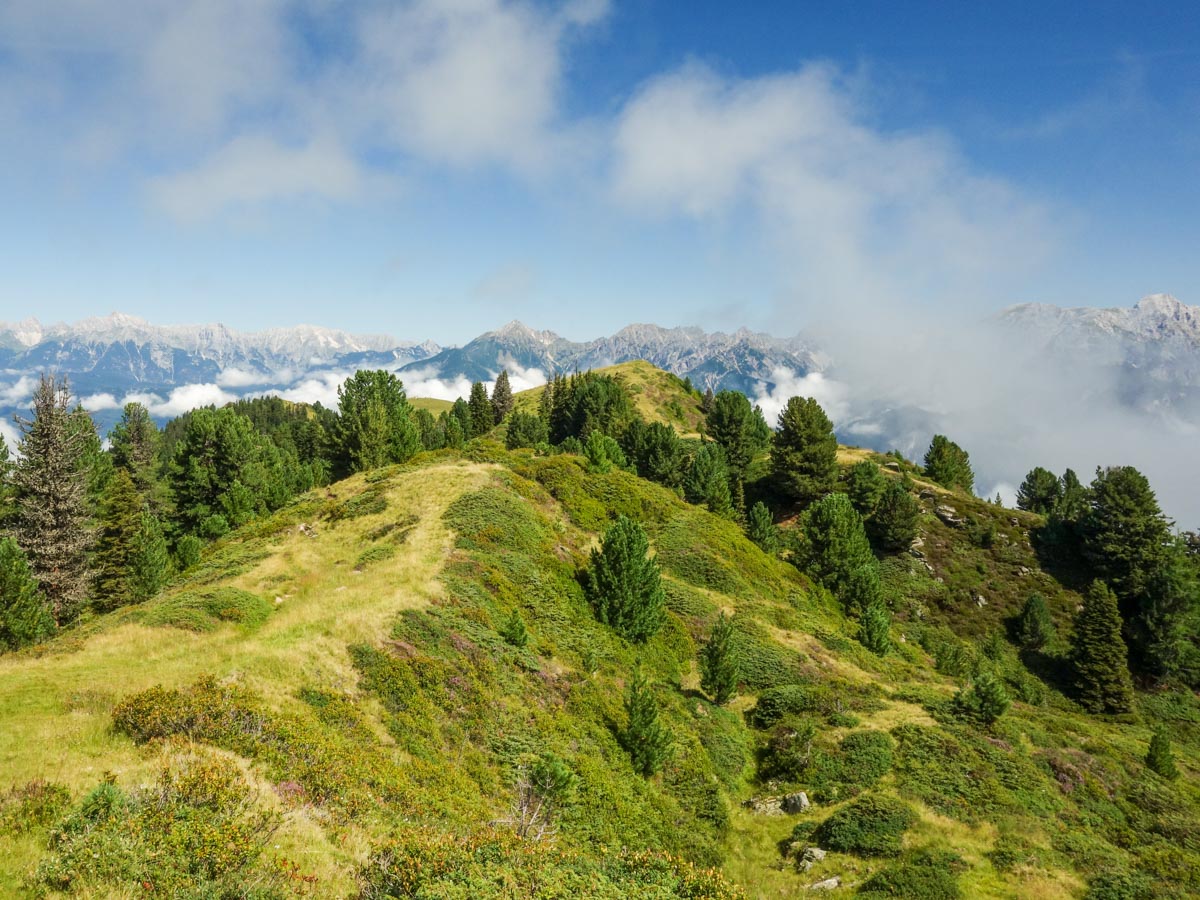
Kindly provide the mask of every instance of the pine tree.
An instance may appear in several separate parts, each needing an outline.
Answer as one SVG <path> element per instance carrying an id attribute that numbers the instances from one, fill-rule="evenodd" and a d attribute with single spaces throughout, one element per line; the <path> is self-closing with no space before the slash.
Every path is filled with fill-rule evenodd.
<path id="1" fill-rule="evenodd" d="M 52 635 L 55 630 L 55 622 L 47 603 L 41 595 L 24 554 L 11 537 L 0 537 L 0 651 L 13 650 L 38 642 Z"/>
<path id="2" fill-rule="evenodd" d="M 584 454 L 588 461 L 588 471 L 599 474 L 606 474 L 615 468 L 622 469 L 626 467 L 627 461 L 618 443 L 612 438 L 598 430 L 594 430 L 589 434 L 584 446 Z"/>
<path id="3" fill-rule="evenodd" d="M 779 550 L 780 542 L 779 529 L 775 525 L 770 511 L 766 505 L 760 501 L 754 504 L 749 511 L 746 531 L 749 539 L 767 553 L 774 554 Z"/>
<path id="4" fill-rule="evenodd" d="M 660 629 L 664 616 L 665 600 L 657 562 L 648 556 L 649 543 L 645 532 L 639 524 L 622 515 L 603 537 L 601 547 L 592 551 L 590 571 L 587 580 L 587 593 L 598 619 L 629 640 L 639 643 L 645 641 Z"/>
<path id="5" fill-rule="evenodd" d="M 699 654 L 699 664 L 701 675 L 701 689 L 709 695 L 717 705 L 724 705 L 735 695 L 740 674 L 740 661 L 733 643 L 733 623 L 722 611 L 713 627 L 708 640 L 701 648 Z"/>
<path id="6" fill-rule="evenodd" d="M 1052 641 L 1055 635 L 1055 630 L 1043 596 L 1038 593 L 1033 593 L 1027 599 L 1014 624 L 1014 636 L 1019 645 L 1026 649 L 1040 649 Z"/>
<path id="7" fill-rule="evenodd" d="M 472 418 L 470 406 L 467 401 L 460 397 L 455 400 L 449 414 L 460 423 L 459 424 L 463 442 L 470 440 L 474 436 L 472 433 Z"/>
<path id="8" fill-rule="evenodd" d="M 340 477 L 390 464 L 405 462 L 421 449 L 420 436 L 401 381 L 392 373 L 381 370 L 357 372 L 338 388 L 338 414 L 332 434 L 334 473 Z"/>
<path id="9" fill-rule="evenodd" d="M 1026 476 L 1018 490 L 1017 497 L 1017 508 L 1043 515 L 1049 515 L 1061 499 L 1063 488 L 1061 482 L 1053 473 L 1041 467 L 1035 467 Z"/>
<path id="10" fill-rule="evenodd" d="M 114 468 L 126 471 L 131 477 L 138 492 L 152 511 L 159 512 L 165 507 L 165 487 L 160 476 L 158 453 L 161 440 L 161 434 L 146 408 L 141 403 L 131 402 L 124 406 L 121 420 L 109 431 L 108 439 Z"/>
<path id="11" fill-rule="evenodd" d="M 491 401 L 493 416 L 493 423 L 497 425 L 501 423 L 513 409 L 515 403 L 507 370 L 503 369 L 497 378 L 492 393 Z"/>
<path id="12" fill-rule="evenodd" d="M 851 467 L 846 477 L 847 493 L 856 510 L 864 517 L 870 516 L 875 510 L 889 483 L 876 463 L 869 460 L 863 460 Z"/>
<path id="13" fill-rule="evenodd" d="M 494 418 L 492 406 L 485 386 L 482 382 L 476 381 L 472 385 L 468 401 L 471 422 L 470 435 L 473 439 L 487 434 L 494 425 Z"/>
<path id="14" fill-rule="evenodd" d="M 6 528 L 16 515 L 15 490 L 13 484 L 14 463 L 11 458 L 10 450 L 2 434 L 0 434 L 0 529 Z"/>
<path id="15" fill-rule="evenodd" d="M 649 778 L 660 770 L 670 753 L 673 742 L 670 732 L 659 721 L 659 708 L 651 687 L 639 669 L 635 673 L 629 686 L 625 702 L 627 725 L 620 735 L 621 743 L 629 754 L 635 771 Z"/>
<path id="16" fill-rule="evenodd" d="M 925 473 L 930 479 L 946 488 L 957 489 L 970 493 L 974 484 L 974 477 L 967 452 L 943 435 L 938 434 L 934 436 L 924 458 Z"/>
<path id="17" fill-rule="evenodd" d="M 32 419 L 17 418 L 21 430 L 20 457 L 13 474 L 17 506 L 16 526 L 35 578 L 57 624 L 63 625 L 75 620 L 86 601 L 92 581 L 87 554 L 92 544 L 87 496 L 89 471 L 85 467 L 86 433 L 70 409 L 70 389 L 66 380 L 43 374 L 33 397 Z"/>
<path id="18" fill-rule="evenodd" d="M 1125 713 L 1132 709 L 1134 695 L 1127 662 L 1127 650 L 1121 632 L 1121 620 L 1116 597 L 1104 583 L 1097 580 L 1085 592 L 1082 608 L 1076 617 L 1072 642 L 1072 656 L 1076 685 L 1081 704 L 1092 713 Z"/>
<path id="19" fill-rule="evenodd" d="M 1138 606 L 1148 593 L 1155 575 L 1165 562 L 1170 538 L 1170 527 L 1145 476 L 1133 467 L 1124 466 L 1098 470 L 1089 492 L 1089 505 L 1079 524 L 1083 555 L 1092 566 L 1097 577 L 1105 581 L 1121 600 L 1125 616 L 1131 619 L 1136 615 Z"/>
<path id="20" fill-rule="evenodd" d="M 714 443 L 704 443 L 693 459 L 683 482 L 685 497 L 692 503 L 704 503 L 711 513 L 731 519 L 734 511 L 729 486 L 729 471 L 726 465 L 723 448 Z"/>
<path id="21" fill-rule="evenodd" d="M 792 397 L 778 417 L 778 429 L 773 438 L 771 461 L 773 477 L 781 492 L 786 496 L 802 504 L 811 503 L 830 491 L 835 481 L 837 444 L 831 421 L 814 398 Z"/>
<path id="22" fill-rule="evenodd" d="M 866 648 L 877 655 L 882 656 L 887 654 L 891 648 L 890 630 L 891 616 L 883 602 L 877 599 L 866 607 L 861 618 L 859 640 Z"/>
<path id="23" fill-rule="evenodd" d="M 509 450 L 524 447 L 536 447 L 540 444 L 548 442 L 548 431 L 545 421 L 536 415 L 518 410 L 513 412 L 509 419 L 506 434 L 506 446 Z"/>
<path id="24" fill-rule="evenodd" d="M 542 392 L 539 398 L 538 411 L 538 415 L 549 429 L 554 406 L 555 388 L 557 377 L 554 377 L 543 386 Z"/>
<path id="25" fill-rule="evenodd" d="M 101 525 L 97 537 L 94 561 L 97 570 L 93 598 L 94 606 L 101 611 L 108 611 L 140 599 L 134 588 L 134 561 L 138 554 L 142 535 L 142 500 L 131 477 L 125 469 L 118 469 L 111 480 L 101 505 Z"/>
<path id="26" fill-rule="evenodd" d="M 462 449 L 465 442 L 465 433 L 459 417 L 451 414 L 446 416 L 446 420 L 444 424 L 445 446 L 452 449 Z"/>
<path id="27" fill-rule="evenodd" d="M 161 523 L 149 510 L 142 512 L 137 546 L 131 561 L 130 591 L 133 602 L 141 602 L 154 596 L 164 587 L 171 574 L 171 560 Z"/>
<path id="28" fill-rule="evenodd" d="M 1154 731 L 1145 760 L 1147 767 L 1164 779 L 1171 780 L 1178 778 L 1179 772 L 1175 762 L 1169 735 L 1169 729 L 1163 725 L 1159 725 Z"/>
<path id="29" fill-rule="evenodd" d="M 706 434 L 724 449 L 727 466 L 733 478 L 744 477 L 755 456 L 766 448 L 769 430 L 765 436 L 755 423 L 755 410 L 744 394 L 736 391 L 722 391 L 714 396 L 710 409 L 706 413 Z"/>
<path id="30" fill-rule="evenodd" d="M 900 481 L 892 481 L 883 491 L 873 513 L 865 523 L 868 534 L 875 546 L 882 552 L 896 552 L 909 549 L 917 535 L 921 508 L 919 503 Z"/>
<path id="31" fill-rule="evenodd" d="M 511 615 L 500 628 L 499 633 L 503 640 L 510 645 L 517 648 L 524 648 L 528 641 L 528 632 L 518 609 L 514 609 Z"/>
<path id="32" fill-rule="evenodd" d="M 970 687 L 957 693 L 952 702 L 955 710 L 961 716 L 989 726 L 1001 717 L 1011 705 L 1011 701 L 1002 683 L 991 672 L 983 671 L 975 676 Z"/>
<path id="33" fill-rule="evenodd" d="M 648 423 L 638 417 L 632 421 L 620 440 L 626 455 L 640 476 L 672 488 L 681 487 L 687 464 L 683 446 L 675 430 L 671 425 L 659 422 Z"/>
<path id="34" fill-rule="evenodd" d="M 856 614 L 869 606 L 876 598 L 879 588 L 878 565 L 871 551 L 861 518 L 844 494 L 830 494 L 813 505 L 803 517 L 803 530 L 807 544 L 806 560 L 809 574 L 831 591 L 842 603 L 847 612 Z"/>

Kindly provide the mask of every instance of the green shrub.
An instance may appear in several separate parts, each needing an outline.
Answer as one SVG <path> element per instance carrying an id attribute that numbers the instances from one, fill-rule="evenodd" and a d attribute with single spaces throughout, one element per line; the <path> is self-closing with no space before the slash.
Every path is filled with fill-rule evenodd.
<path id="1" fill-rule="evenodd" d="M 962 896 L 956 875 L 966 867 L 962 859 L 953 853 L 918 851 L 874 874 L 858 891 L 858 896 L 871 898 L 898 897 L 908 900 L 956 900 Z"/>
<path id="2" fill-rule="evenodd" d="M 149 625 L 174 627 L 197 632 L 211 631 L 223 623 L 235 623 L 251 628 L 261 625 L 272 611 L 272 606 L 265 599 L 246 591 L 231 587 L 218 587 L 183 591 L 168 597 L 146 609 L 143 620 Z"/>
<path id="3" fill-rule="evenodd" d="M 388 501 L 382 485 L 374 484 L 358 494 L 332 506 L 325 513 L 326 520 L 333 524 L 345 520 L 383 513 L 388 507 Z"/>
<path id="4" fill-rule="evenodd" d="M 842 780 L 847 782 L 866 786 L 872 784 L 890 771 L 893 763 L 895 745 L 893 739 L 886 732 L 867 730 L 852 733 L 843 738 L 839 747 L 840 765 Z"/>
<path id="5" fill-rule="evenodd" d="M 35 779 L 23 785 L 14 786 L 5 794 L 0 797 L 0 829 L 18 833 L 48 826 L 54 822 L 70 801 L 70 792 L 64 786 L 40 779 Z"/>
<path id="6" fill-rule="evenodd" d="M 902 835 L 917 821 L 916 813 L 909 805 L 888 796 L 868 794 L 859 797 L 827 818 L 813 833 L 817 843 L 824 849 L 870 856 L 890 856 L 900 852 Z"/>
<path id="7" fill-rule="evenodd" d="M 1153 900 L 1157 896 L 1154 881 L 1144 874 L 1121 871 L 1110 871 L 1099 874 L 1089 882 L 1087 891 L 1084 896 L 1084 900 Z"/>
<path id="8" fill-rule="evenodd" d="M 373 564 L 385 561 L 395 556 L 397 549 L 394 544 L 383 544 L 366 548 L 358 557 L 354 565 L 355 571 L 360 571 Z"/>
<path id="9" fill-rule="evenodd" d="M 764 691 L 759 697 L 756 705 L 746 713 L 747 722 L 754 728 L 765 729 L 772 727 L 785 716 L 806 713 L 822 712 L 825 708 L 828 700 L 828 691 L 815 685 L 785 684 Z"/>

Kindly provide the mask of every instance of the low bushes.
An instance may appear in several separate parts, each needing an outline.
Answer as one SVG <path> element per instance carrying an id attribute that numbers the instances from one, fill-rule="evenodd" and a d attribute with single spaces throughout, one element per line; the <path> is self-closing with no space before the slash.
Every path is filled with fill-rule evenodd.
<path id="1" fill-rule="evenodd" d="M 917 821 L 916 813 L 909 805 L 888 796 L 867 794 L 838 810 L 818 826 L 812 836 L 823 849 L 869 856 L 890 856 L 900 852 L 903 833 Z"/>

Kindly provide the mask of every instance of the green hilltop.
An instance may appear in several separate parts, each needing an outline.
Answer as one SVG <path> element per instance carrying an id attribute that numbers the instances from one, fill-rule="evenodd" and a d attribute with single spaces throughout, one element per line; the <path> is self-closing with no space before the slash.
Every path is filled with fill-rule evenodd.
<path id="1" fill-rule="evenodd" d="M 731 515 L 720 515 L 597 455 L 506 447 L 503 423 L 488 435 L 315 487 L 220 537 L 152 599 L 84 619 L 47 642 L 0 657 L 0 894 L 101 897 L 782 897 L 837 878 L 836 894 L 882 897 L 1184 897 L 1200 895 L 1200 700 L 1188 690 L 1141 691 L 1128 714 L 1092 716 L 1074 698 L 1063 660 L 1084 586 L 1075 573 L 1044 569 L 1033 539 L 1046 520 L 933 484 L 909 461 L 838 447 L 838 473 L 869 460 L 919 504 L 913 548 L 879 555 L 879 594 L 890 613 L 885 654 L 864 647 L 864 623 L 797 565 L 803 521 L 787 503 L 776 509 L 778 548 L 761 549 Z M 608 529 L 626 517 L 647 533 L 666 605 L 660 628 L 644 643 L 630 642 L 596 618 L 584 573 Z M 640 416 L 695 436 L 704 422 L 701 397 L 667 373 L 638 362 L 612 368 Z M 659 768 L 647 777 L 631 763 L 626 698 L 643 681 L 672 744 Z M 719 707 L 702 690 L 698 654 L 723 614 L 739 664 L 735 697 Z M 1041 595 L 1056 632 L 1037 649 L 1015 644 L 1014 623 L 1032 593 Z M 964 697 L 993 680 L 1012 704 L 992 721 L 972 716 Z M 1179 777 L 1167 779 L 1146 766 L 1155 727 L 1167 726 Z M 767 462 L 761 455 L 745 471 L 746 504 L 766 494 Z M 516 396 L 516 411 L 536 414 L 541 389 Z"/>

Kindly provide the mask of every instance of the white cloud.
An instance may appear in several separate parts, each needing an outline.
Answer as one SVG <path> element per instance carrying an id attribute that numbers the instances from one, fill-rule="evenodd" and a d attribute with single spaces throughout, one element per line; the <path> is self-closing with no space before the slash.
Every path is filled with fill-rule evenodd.
<path id="1" fill-rule="evenodd" d="M 122 408 L 123 404 L 112 394 L 107 392 L 94 394 L 81 398 L 80 402 L 87 411 L 92 412 Z"/>
<path id="2" fill-rule="evenodd" d="M 800 325 L 796 300 L 827 315 L 831 308 L 857 313 L 892 301 L 912 307 L 924 302 L 960 304 L 994 294 L 1005 278 L 1043 256 L 1052 236 L 1043 209 L 1004 183 L 975 173 L 948 137 L 936 131 L 889 132 L 873 124 L 863 93 L 834 67 L 814 64 L 788 74 L 733 80 L 694 65 L 652 80 L 628 102 L 615 123 L 612 195 L 627 208 L 659 214 L 708 218 L 750 210 L 775 246 L 782 270 L 792 281 L 789 299 L 778 311 L 785 329 Z"/>
<path id="3" fill-rule="evenodd" d="M 0 435 L 4 440 L 11 454 L 15 456 L 21 435 L 15 425 L 7 418 L 0 417 Z"/>
<path id="4" fill-rule="evenodd" d="M 31 376 L 20 376 L 17 381 L 7 385 L 0 384 L 0 403 L 13 406 L 27 406 L 32 399 L 33 393 L 38 384 L 38 378 Z"/>
<path id="5" fill-rule="evenodd" d="M 173 389 L 165 401 L 153 395 L 132 395 L 126 397 L 126 402 L 130 402 L 132 397 L 137 396 L 153 415 L 163 417 L 174 417 L 190 410 L 209 405 L 222 406 L 238 399 L 238 395 L 227 392 L 218 385 L 210 383 L 202 383 L 181 386 Z"/>
<path id="6" fill-rule="evenodd" d="M 818 372 L 801 375 L 787 368 L 777 368 L 772 373 L 772 388 L 760 382 L 753 402 L 761 408 L 768 424 L 775 428 L 778 417 L 791 397 L 811 397 L 817 400 L 836 427 L 849 413 L 849 387 Z"/>
<path id="7" fill-rule="evenodd" d="M 289 147 L 263 136 L 237 137 L 195 169 L 153 178 L 147 187 L 154 203 L 173 217 L 182 221 L 202 220 L 231 207 L 297 197 L 308 197 L 332 200 L 347 200 L 358 196 L 363 187 L 364 177 L 355 160 L 335 141 L 317 140 L 300 147 Z"/>
<path id="8" fill-rule="evenodd" d="M 216 382 L 219 386 L 232 388 L 245 387 L 262 384 L 276 383 L 289 380 L 281 373 L 265 373 L 233 367 L 227 367 L 218 374 Z"/>

